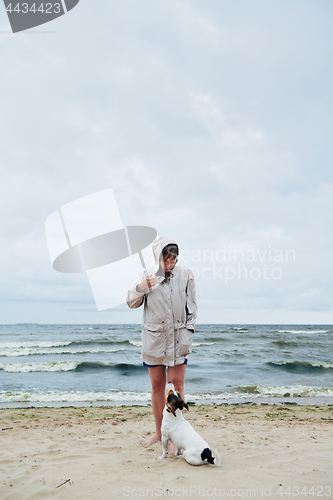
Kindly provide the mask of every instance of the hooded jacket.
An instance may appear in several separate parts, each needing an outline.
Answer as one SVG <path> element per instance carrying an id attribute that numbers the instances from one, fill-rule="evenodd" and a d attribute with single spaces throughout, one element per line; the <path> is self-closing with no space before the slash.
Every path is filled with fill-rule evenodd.
<path id="1" fill-rule="evenodd" d="M 163 273 L 158 273 L 160 258 L 163 248 L 170 244 L 177 244 L 174 240 L 162 236 L 153 244 L 153 250 L 156 266 L 145 270 L 139 278 L 135 286 L 127 293 L 127 303 L 130 308 L 137 308 L 144 304 L 142 331 L 142 360 L 147 364 L 173 366 L 184 363 L 190 354 L 197 310 L 194 278 L 191 270 L 185 267 L 176 264 L 170 272 L 170 276 L 166 279 Z M 144 278 L 150 274 L 158 276 L 159 280 L 156 286 L 142 292 L 137 292 L 137 286 Z"/>

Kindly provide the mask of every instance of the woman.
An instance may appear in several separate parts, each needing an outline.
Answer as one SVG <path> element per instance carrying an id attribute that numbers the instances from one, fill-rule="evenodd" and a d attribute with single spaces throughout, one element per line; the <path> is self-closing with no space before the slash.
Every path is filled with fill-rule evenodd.
<path id="1" fill-rule="evenodd" d="M 144 366 L 148 367 L 152 388 L 152 404 L 156 430 L 153 436 L 142 441 L 143 447 L 148 447 L 161 440 L 161 429 L 162 415 L 165 404 L 165 389 L 166 381 L 172 381 L 176 389 L 184 399 L 184 386 L 185 368 L 190 354 L 197 310 L 194 279 L 191 269 L 181 266 L 175 267 L 178 259 L 179 252 L 178 245 L 172 240 L 162 236 L 153 244 L 153 251 L 157 268 L 157 272 L 144 273 L 134 288 L 128 291 L 127 300 L 129 307 L 136 308 L 144 304 L 142 334 L 142 359 Z"/>

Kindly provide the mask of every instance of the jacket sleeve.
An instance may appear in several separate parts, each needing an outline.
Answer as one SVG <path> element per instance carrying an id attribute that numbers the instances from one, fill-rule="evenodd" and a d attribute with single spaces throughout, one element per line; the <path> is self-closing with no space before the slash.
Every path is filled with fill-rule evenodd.
<path id="1" fill-rule="evenodd" d="M 142 292 L 138 292 L 137 289 L 137 285 L 142 281 L 143 277 L 143 275 L 141 274 L 134 287 L 128 291 L 126 301 L 129 307 L 132 308 L 137 308 L 141 306 L 144 300 L 144 297 L 146 293 L 146 290 Z"/>
<path id="2" fill-rule="evenodd" d="M 190 271 L 186 291 L 186 328 L 190 330 L 194 331 L 195 327 L 195 322 L 197 315 L 197 309 L 196 296 L 195 283 L 192 271 Z"/>

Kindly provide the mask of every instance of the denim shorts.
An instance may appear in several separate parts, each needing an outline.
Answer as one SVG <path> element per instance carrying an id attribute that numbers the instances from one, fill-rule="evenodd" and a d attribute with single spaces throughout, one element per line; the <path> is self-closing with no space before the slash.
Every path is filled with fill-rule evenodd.
<path id="1" fill-rule="evenodd" d="M 167 366 L 165 365 L 151 365 L 147 364 L 144 362 L 143 361 L 143 366 L 146 367 L 151 368 L 159 366 Z M 187 365 L 188 361 L 186 358 L 183 364 Z"/>

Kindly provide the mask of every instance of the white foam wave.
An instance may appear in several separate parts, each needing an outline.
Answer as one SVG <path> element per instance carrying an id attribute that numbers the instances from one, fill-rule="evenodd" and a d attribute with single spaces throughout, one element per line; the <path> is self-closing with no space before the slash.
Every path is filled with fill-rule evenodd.
<path id="1" fill-rule="evenodd" d="M 300 362 L 296 361 L 292 362 L 284 361 L 280 361 L 282 362 L 273 362 L 269 363 L 278 366 L 285 366 L 292 365 L 297 366 L 297 364 L 301 366 L 303 365 L 308 366 L 323 368 L 333 368 L 333 363 L 323 362 L 324 363 L 316 362 L 318 363 L 312 362 L 306 362 L 308 361 Z"/>
<path id="2" fill-rule="evenodd" d="M 50 349 L 34 348 L 30 348 L 27 347 L 23 348 L 0 350 L 0 356 L 5 357 L 17 357 L 33 355 L 62 354 L 80 354 L 93 353 L 91 354 L 100 353 L 109 353 L 122 351 L 126 350 L 124 348 L 118 349 L 108 349 L 102 348 L 98 349 L 90 349 L 74 348 L 70 349 L 54 348 Z"/>
<path id="3" fill-rule="evenodd" d="M 199 401 L 211 400 L 216 401 L 227 399 L 231 399 L 235 397 L 235 395 L 231 393 L 219 393 L 215 394 L 211 393 L 199 393 L 193 394 L 189 393 L 191 394 L 185 394 L 185 400 L 188 401 L 194 402 Z"/>
<path id="4" fill-rule="evenodd" d="M 71 344 L 71 341 L 61 341 L 57 342 L 41 341 L 30 341 L 28 342 L 0 342 L 0 348 L 7 348 L 11 349 L 18 348 L 48 348 L 64 346 Z"/>
<path id="5" fill-rule="evenodd" d="M 80 363 L 76 361 L 65 361 L 61 362 L 55 362 L 33 363 L 11 364 L 0 364 L 0 370 L 3 370 L 7 372 L 16 372 L 20 373 L 39 372 L 49 372 L 68 371 L 75 370 Z"/>
<path id="6" fill-rule="evenodd" d="M 42 392 L 38 393 L 34 392 L 18 392 L 0 391 L 0 403 L 17 402 L 35 402 L 41 403 L 64 402 L 68 403 L 75 402 L 97 402 L 101 401 L 120 402 L 140 402 L 145 403 L 151 401 L 151 392 L 110 391 L 100 392 L 69 391 L 49 392 Z M 188 401 L 196 401 L 230 399 L 235 396 L 232 394 L 205 394 L 186 394 L 184 398 Z"/>
<path id="7" fill-rule="evenodd" d="M 296 385 L 298 386 L 269 386 L 259 385 L 255 387 L 255 391 L 251 391 L 251 395 L 259 397 L 287 397 L 286 394 L 289 397 L 333 397 L 333 388 L 314 387 L 308 386 Z M 244 388 L 244 392 L 241 391 L 235 395 L 239 396 L 249 396 L 249 394 L 246 390 L 247 385 L 242 385 L 238 388 Z"/>
<path id="8" fill-rule="evenodd" d="M 311 363 L 312 366 L 316 367 L 333 368 L 333 363 Z"/>
<path id="9" fill-rule="evenodd" d="M 71 402 L 85 402 L 111 401 L 129 402 L 134 401 L 146 403 L 150 401 L 151 397 L 151 393 L 141 392 L 137 393 L 133 392 L 88 392 L 79 391 L 45 392 L 38 393 L 32 392 L 10 392 L 0 391 L 0 403 L 17 402 L 26 402 L 28 401 L 41 403 L 64 402 L 70 403 Z"/>
<path id="10" fill-rule="evenodd" d="M 205 346 L 214 345 L 217 343 L 213 342 L 202 342 L 200 343 L 192 343 L 192 346 L 196 347 L 199 346 Z"/>
<path id="11" fill-rule="evenodd" d="M 258 345 L 266 345 L 266 343 L 264 342 L 257 342 L 254 344 L 253 342 L 252 344 L 248 342 L 235 342 L 234 345 L 241 345 L 250 346 L 254 346 L 254 347 Z"/>
<path id="12" fill-rule="evenodd" d="M 278 330 L 278 333 L 285 333 L 300 334 L 317 333 L 327 333 L 330 331 L 328 330 Z"/>
<path id="13" fill-rule="evenodd" d="M 0 391 L 0 403 L 18 403 L 22 402 L 43 403 L 86 403 L 103 402 L 146 403 L 151 401 L 151 396 L 150 392 L 110 391 L 101 392 L 85 391 L 33 392 L 26 392 L 22 391 L 16 392 L 4 391 Z M 185 394 L 185 400 L 196 402 L 230 400 L 237 398 L 266 397 L 333 397 L 333 388 L 326 388 L 302 386 L 287 386 L 281 387 L 257 386 L 255 393 L 248 394 L 244 385 L 244 391 L 229 393 L 220 393 L 216 394 L 210 393 Z"/>
<path id="14" fill-rule="evenodd" d="M 129 342 L 130 344 L 135 346 L 140 347 L 142 346 L 142 342 L 140 341 L 129 340 Z"/>

